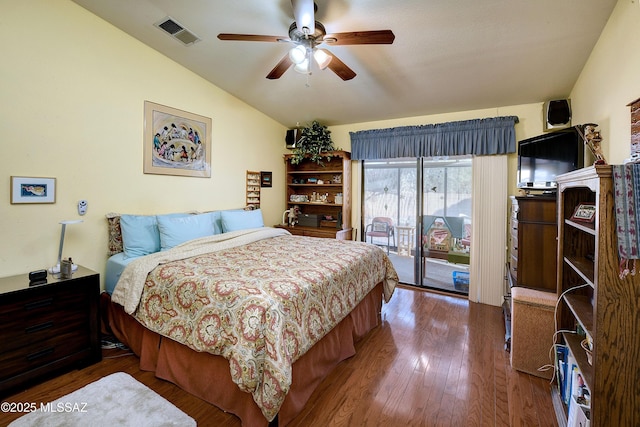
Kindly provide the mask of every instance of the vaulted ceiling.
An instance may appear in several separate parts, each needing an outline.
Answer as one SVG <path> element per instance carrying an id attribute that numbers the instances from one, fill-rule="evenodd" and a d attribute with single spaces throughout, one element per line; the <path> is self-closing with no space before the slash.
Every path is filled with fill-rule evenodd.
<path id="1" fill-rule="evenodd" d="M 615 0 L 317 0 L 316 19 L 324 25 L 328 33 L 390 29 L 396 35 L 393 44 L 326 47 L 358 75 L 346 82 L 329 70 L 313 70 L 311 75 L 300 74 L 289 68 L 279 79 L 272 80 L 265 78 L 291 47 L 290 43 L 218 40 L 218 33 L 256 34 L 288 37 L 288 29 L 294 19 L 290 0 L 72 0 L 93 13 L 288 127 L 318 120 L 327 126 L 538 102 L 567 98 L 615 5 Z M 154 25 L 169 17 L 200 40 L 187 46 Z"/>

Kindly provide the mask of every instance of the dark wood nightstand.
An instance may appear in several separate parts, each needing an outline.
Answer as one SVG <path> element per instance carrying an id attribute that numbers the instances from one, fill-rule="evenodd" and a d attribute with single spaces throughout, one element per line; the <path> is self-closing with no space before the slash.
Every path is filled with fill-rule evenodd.
<path id="1" fill-rule="evenodd" d="M 101 360 L 101 353 L 99 319 L 99 274 L 86 268 L 80 266 L 70 279 L 59 279 L 50 274 L 46 285 L 29 286 L 29 274 L 0 278 L 0 364 L 0 396 L 4 396 L 65 371 L 86 366 Z"/>

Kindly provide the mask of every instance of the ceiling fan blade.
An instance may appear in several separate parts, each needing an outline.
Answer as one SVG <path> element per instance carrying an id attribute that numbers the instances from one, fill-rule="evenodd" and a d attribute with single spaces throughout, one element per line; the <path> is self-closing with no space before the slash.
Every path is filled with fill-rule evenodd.
<path id="1" fill-rule="evenodd" d="M 291 40 L 287 37 L 279 36 L 259 35 L 241 34 L 236 34 L 222 33 L 217 35 L 218 39 L 228 41 L 243 41 L 266 42 L 287 42 Z"/>
<path id="2" fill-rule="evenodd" d="M 290 0 L 293 8 L 293 12 L 297 28 L 302 33 L 312 35 L 315 33 L 315 7 L 314 0 Z"/>
<path id="3" fill-rule="evenodd" d="M 337 74 L 341 79 L 345 81 L 353 79 L 357 74 L 351 69 L 335 55 L 329 51 L 324 49 L 322 50 L 333 58 L 329 63 L 327 67 Z"/>
<path id="4" fill-rule="evenodd" d="M 277 79 L 281 77 L 293 64 L 287 53 L 271 71 L 266 77 L 268 79 Z"/>
<path id="5" fill-rule="evenodd" d="M 362 31 L 338 33 L 331 34 L 324 37 L 324 42 L 333 45 L 349 45 L 372 44 L 392 44 L 395 38 L 395 36 L 391 30 L 375 30 L 373 31 Z"/>

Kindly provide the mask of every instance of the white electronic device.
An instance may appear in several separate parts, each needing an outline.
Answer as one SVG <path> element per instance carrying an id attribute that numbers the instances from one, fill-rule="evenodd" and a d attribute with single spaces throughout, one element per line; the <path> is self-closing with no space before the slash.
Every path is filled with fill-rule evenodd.
<path id="1" fill-rule="evenodd" d="M 85 199 L 78 201 L 78 205 L 77 206 L 79 215 L 85 215 L 87 208 L 88 204 L 87 200 L 83 200 Z"/>

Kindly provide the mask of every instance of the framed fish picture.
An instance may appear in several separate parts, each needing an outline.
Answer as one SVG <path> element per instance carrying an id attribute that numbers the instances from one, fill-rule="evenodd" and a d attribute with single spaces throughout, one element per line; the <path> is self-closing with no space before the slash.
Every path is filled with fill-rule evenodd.
<path id="1" fill-rule="evenodd" d="M 11 176 L 11 204 L 28 204 L 51 203 L 55 203 L 56 197 L 56 178 L 28 177 Z"/>

